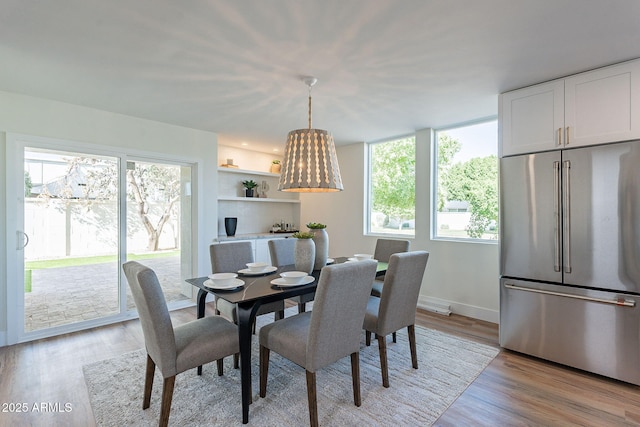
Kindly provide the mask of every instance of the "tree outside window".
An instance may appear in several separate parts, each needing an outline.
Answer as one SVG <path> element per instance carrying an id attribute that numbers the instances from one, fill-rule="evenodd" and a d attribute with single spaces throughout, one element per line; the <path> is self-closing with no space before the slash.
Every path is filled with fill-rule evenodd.
<path id="1" fill-rule="evenodd" d="M 384 234 L 415 235 L 415 136 L 385 142 L 371 143 L 369 149 L 370 172 L 369 177 L 369 233 Z"/>
<path id="2" fill-rule="evenodd" d="M 498 171 L 497 144 L 497 120 L 436 131 L 436 150 L 437 154 L 436 177 L 435 230 L 434 235 L 439 238 L 498 240 Z"/>

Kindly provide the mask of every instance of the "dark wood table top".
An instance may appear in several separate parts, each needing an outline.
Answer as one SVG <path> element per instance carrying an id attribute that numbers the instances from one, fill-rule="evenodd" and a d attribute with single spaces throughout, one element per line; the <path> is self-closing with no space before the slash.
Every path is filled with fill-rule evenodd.
<path id="1" fill-rule="evenodd" d="M 276 271 L 259 275 L 248 275 L 238 274 L 238 278 L 246 283 L 241 288 L 229 291 L 213 289 L 204 285 L 204 283 L 209 277 L 200 277 L 185 280 L 189 283 L 205 291 L 213 294 L 217 297 L 224 299 L 232 303 L 251 302 L 258 300 L 263 304 L 273 301 L 281 300 L 313 292 L 315 291 L 321 270 L 314 270 L 311 275 L 316 279 L 309 284 L 290 287 L 281 287 L 271 284 L 271 281 L 280 277 L 280 273 L 286 271 L 295 271 L 295 265 L 280 266 Z M 387 263 L 379 262 L 377 270 L 378 274 L 384 274 L 387 268 Z M 335 263 L 342 263 L 349 259 L 345 257 L 335 258 Z"/>

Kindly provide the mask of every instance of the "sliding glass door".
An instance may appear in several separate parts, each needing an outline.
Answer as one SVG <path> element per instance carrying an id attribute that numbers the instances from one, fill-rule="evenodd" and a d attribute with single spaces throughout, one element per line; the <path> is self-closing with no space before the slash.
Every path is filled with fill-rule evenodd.
<path id="1" fill-rule="evenodd" d="M 10 343 L 44 337 L 114 322 L 129 317 L 135 306 L 121 268 L 126 260 L 136 260 L 156 270 L 170 308 L 191 304 L 192 288 L 183 279 L 192 276 L 192 254 L 191 165 L 158 161 L 79 150 L 74 144 L 53 146 L 39 140 L 34 145 L 28 140 L 16 142 L 16 156 L 24 163 L 24 171 L 16 170 L 16 189 L 18 194 L 16 208 L 16 283 L 7 296 L 16 303 L 9 317 Z"/>
<path id="2" fill-rule="evenodd" d="M 119 314 L 118 225 L 118 188 L 117 183 L 118 159 L 113 157 L 89 155 L 77 152 L 70 152 L 24 147 L 24 239 L 24 329 L 26 333 Z"/>
<path id="3" fill-rule="evenodd" d="M 127 260 L 137 260 L 155 271 L 162 286 L 165 298 L 169 304 L 190 299 L 192 287 L 183 280 L 191 273 L 191 197 L 190 193 L 191 167 L 138 160 L 127 162 L 126 174 L 127 190 Z M 131 310 L 134 306 L 128 286 L 127 307 Z"/>

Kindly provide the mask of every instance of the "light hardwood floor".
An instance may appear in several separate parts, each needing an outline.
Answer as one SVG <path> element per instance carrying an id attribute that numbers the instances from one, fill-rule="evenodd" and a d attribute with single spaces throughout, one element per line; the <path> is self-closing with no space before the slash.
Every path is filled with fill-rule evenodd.
<path id="1" fill-rule="evenodd" d="M 563 426 L 567 425 L 604 426 L 640 425 L 640 387 L 590 374 L 512 352 L 503 350 L 471 385 L 437 421 L 436 426 Z M 113 325 L 39 341 L 0 348 L 0 426 L 92 426 L 94 423 L 82 372 L 82 365 L 98 360 L 110 358 L 143 347 L 143 339 L 138 320 Z M 498 348 L 498 325 L 454 315 L 448 317 L 420 311 L 417 317 L 417 325 L 428 327 L 494 346 Z M 195 307 L 172 312 L 172 317 L 176 325 L 195 318 Z M 208 304 L 207 315 L 213 315 L 213 308 Z M 27 412 L 15 412 L 23 407 Z"/>

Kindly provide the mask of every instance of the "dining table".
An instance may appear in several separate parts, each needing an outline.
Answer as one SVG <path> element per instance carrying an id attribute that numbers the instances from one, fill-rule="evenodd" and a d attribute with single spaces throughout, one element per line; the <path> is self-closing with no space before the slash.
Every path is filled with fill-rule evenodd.
<path id="1" fill-rule="evenodd" d="M 216 299 L 220 298 L 236 305 L 236 310 L 239 341 L 241 385 L 242 415 L 243 425 L 249 422 L 249 407 L 252 401 L 251 381 L 251 353 L 252 327 L 259 307 L 263 304 L 308 294 L 315 293 L 321 270 L 315 270 L 309 275 L 313 277 L 312 282 L 302 285 L 281 285 L 271 283 L 280 277 L 280 273 L 288 271 L 296 271 L 295 265 L 278 266 L 275 270 L 269 268 L 265 273 L 257 272 L 238 273 L 238 278 L 245 283 L 234 290 L 221 290 L 210 287 L 205 284 L 209 276 L 186 279 L 188 283 L 198 288 L 197 301 L 197 318 L 204 318 L 206 298 L 208 294 L 213 294 Z M 384 275 L 387 269 L 388 264 L 384 262 L 378 262 L 376 275 Z M 338 257 L 330 259 L 334 263 L 350 262 L 349 257 Z"/>

